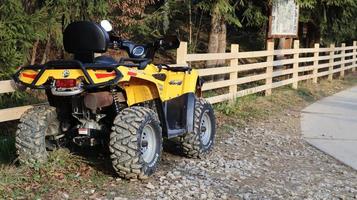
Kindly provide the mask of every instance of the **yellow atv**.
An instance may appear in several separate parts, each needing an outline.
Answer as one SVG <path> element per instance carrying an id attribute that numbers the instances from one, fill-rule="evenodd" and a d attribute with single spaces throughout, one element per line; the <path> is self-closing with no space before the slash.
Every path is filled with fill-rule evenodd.
<path id="1" fill-rule="evenodd" d="M 196 71 L 186 66 L 174 67 L 163 64 L 155 65 L 151 63 L 156 51 L 161 48 L 166 50 L 177 48 L 179 44 L 177 37 L 168 37 L 149 44 L 143 45 L 120 39 L 111 35 L 111 24 L 107 21 L 102 21 L 100 25 L 92 22 L 84 21 L 69 23 L 64 32 L 63 39 L 65 51 L 74 55 L 74 60 L 63 60 L 51 61 L 43 65 L 34 65 L 22 67 L 12 77 L 19 87 L 28 87 L 34 89 L 44 89 L 48 98 L 49 105 L 35 107 L 25 112 L 21 118 L 16 135 L 16 146 L 20 163 L 45 162 L 49 151 L 68 144 L 82 146 L 108 145 L 113 166 L 119 176 L 129 179 L 145 179 L 155 171 L 160 160 L 164 138 L 169 139 L 179 137 L 183 152 L 189 157 L 201 157 L 211 150 L 214 142 L 215 132 L 215 118 L 211 105 L 201 97 L 201 90 L 202 82 Z M 106 52 L 108 48 L 125 50 L 129 56 L 118 61 L 108 56 L 94 56 L 95 54 Z"/>

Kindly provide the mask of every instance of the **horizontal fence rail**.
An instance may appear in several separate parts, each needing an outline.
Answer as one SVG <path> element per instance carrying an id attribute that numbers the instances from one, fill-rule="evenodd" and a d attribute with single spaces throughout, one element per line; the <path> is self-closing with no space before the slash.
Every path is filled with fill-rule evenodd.
<path id="1" fill-rule="evenodd" d="M 198 62 L 202 67 L 202 62 L 221 60 L 226 60 L 225 64 L 220 67 L 207 68 L 198 68 L 199 74 L 203 78 L 207 77 L 208 81 L 204 84 L 202 89 L 206 94 L 208 101 L 212 103 L 217 103 L 229 100 L 231 101 L 239 97 L 264 91 L 265 95 L 270 95 L 273 88 L 279 87 L 292 84 L 293 88 L 297 89 L 299 81 L 310 80 L 315 84 L 320 77 L 326 77 L 331 81 L 335 75 L 343 77 L 346 71 L 355 71 L 356 67 L 356 58 L 357 42 L 354 42 L 352 46 L 347 46 L 343 43 L 341 47 L 337 47 L 333 44 L 327 48 L 320 48 L 319 44 L 315 44 L 314 48 L 299 48 L 299 40 L 295 40 L 292 49 L 274 49 L 274 43 L 270 42 L 267 45 L 267 50 L 262 51 L 244 52 L 239 52 L 239 45 L 231 44 L 231 52 L 225 53 L 213 53 L 187 54 L 187 42 L 182 42 L 177 52 L 177 64 L 189 64 L 194 67 Z"/>
<path id="2" fill-rule="evenodd" d="M 298 40 L 295 39 L 293 49 L 274 49 L 274 43 L 270 42 L 267 45 L 267 49 L 262 51 L 239 52 L 239 45 L 235 44 L 231 44 L 231 51 L 227 53 L 210 53 L 188 54 L 186 42 L 181 42 L 180 46 L 177 50 L 176 65 L 181 65 L 202 66 L 197 68 L 200 76 L 207 80 L 203 86 L 202 89 L 209 102 L 213 103 L 217 103 L 225 101 L 232 101 L 239 97 L 260 92 L 270 95 L 273 89 L 279 87 L 292 84 L 292 87 L 296 89 L 300 81 L 308 80 L 312 80 L 313 83 L 317 83 L 320 77 L 326 77 L 331 81 L 334 76 L 343 77 L 347 71 L 355 71 L 357 58 L 357 42 L 353 42 L 353 46 L 342 45 L 336 48 L 334 44 L 327 48 L 320 48 L 319 44 L 315 44 L 314 48 L 300 48 Z M 0 122 L 9 121 L 19 119 L 24 112 L 33 106 L 30 105 L 12 108 L 0 109 Z M 0 81 L 0 95 L 6 93 L 10 93 L 15 91 L 11 80 Z M 211 67 L 207 67 L 206 62 L 218 60 L 223 61 L 222 66 Z"/>

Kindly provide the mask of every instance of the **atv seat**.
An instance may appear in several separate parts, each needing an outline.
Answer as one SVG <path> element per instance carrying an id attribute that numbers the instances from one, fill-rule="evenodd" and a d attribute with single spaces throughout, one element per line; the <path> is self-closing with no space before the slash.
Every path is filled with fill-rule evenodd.
<path id="1" fill-rule="evenodd" d="M 110 65 L 119 64 L 118 61 L 117 61 L 113 58 L 109 56 L 99 56 L 94 59 L 94 63 L 102 64 L 106 64 Z"/>
<path id="2" fill-rule="evenodd" d="M 63 43 L 65 51 L 69 53 L 73 53 L 75 58 L 83 63 L 94 63 L 94 53 L 102 53 L 106 52 L 109 44 L 110 40 L 108 33 L 99 25 L 93 22 L 85 21 L 77 21 L 79 22 L 74 22 L 68 25 L 65 29 L 63 35 Z"/>

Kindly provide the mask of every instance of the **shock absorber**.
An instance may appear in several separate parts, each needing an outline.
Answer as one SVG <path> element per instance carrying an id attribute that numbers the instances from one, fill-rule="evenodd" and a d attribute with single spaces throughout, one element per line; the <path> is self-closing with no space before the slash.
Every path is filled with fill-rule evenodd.
<path id="1" fill-rule="evenodd" d="M 113 98 L 115 110 L 117 114 L 119 113 L 121 109 L 120 102 L 120 95 L 117 91 L 117 89 L 113 88 L 112 87 L 111 91 Z"/>

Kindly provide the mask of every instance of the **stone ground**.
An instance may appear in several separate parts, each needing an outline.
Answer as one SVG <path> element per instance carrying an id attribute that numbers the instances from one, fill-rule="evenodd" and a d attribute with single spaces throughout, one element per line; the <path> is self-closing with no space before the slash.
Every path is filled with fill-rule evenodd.
<path id="1" fill-rule="evenodd" d="M 288 109 L 281 118 L 272 116 L 271 120 L 238 128 L 227 124 L 223 120 L 217 134 L 217 140 L 215 148 L 211 155 L 202 160 L 188 159 L 169 153 L 164 153 L 160 169 L 153 177 L 144 182 L 129 182 L 117 180 L 118 185 L 122 182 L 135 187 L 135 192 L 129 197 L 120 191 L 116 191 L 114 186 L 108 194 L 108 198 L 117 200 L 124 199 L 241 199 L 245 200 L 250 199 L 357 199 L 357 172 L 311 146 L 302 140 L 300 133 L 300 112 Z"/>
<path id="2" fill-rule="evenodd" d="M 82 163 L 75 159 L 76 166 L 49 168 L 43 174 L 41 169 L 36 172 L 44 177 L 33 184 L 33 170 L 11 166 L 0 169 L 0 191 L 6 191 L 5 195 L 14 199 L 88 199 L 112 200 L 149 199 L 185 199 L 240 199 L 244 200 L 253 199 L 347 199 L 357 199 L 357 172 L 306 143 L 302 138 L 300 128 L 300 112 L 308 103 L 312 103 L 313 99 L 307 102 L 297 99 L 298 103 L 293 103 L 295 96 L 286 97 L 287 93 L 275 93 L 280 95 L 279 100 L 286 100 L 277 104 L 265 104 L 257 103 L 269 112 L 269 120 L 252 120 L 242 125 L 241 120 L 217 114 L 218 128 L 215 147 L 210 155 L 204 159 L 188 159 L 173 152 L 178 152 L 173 145 L 167 145 L 159 170 L 146 181 L 128 181 L 117 178 L 107 169 L 106 164 L 94 164 L 90 162 Z M 346 88 L 333 82 L 334 89 L 320 96 L 327 96 Z M 331 84 L 319 84 L 312 93 L 321 94 L 321 87 L 331 88 Z M 275 107 L 281 107 L 281 111 L 274 113 Z M 307 90 L 299 90 L 304 94 L 311 94 Z M 100 175 L 89 176 L 99 172 Z"/>

